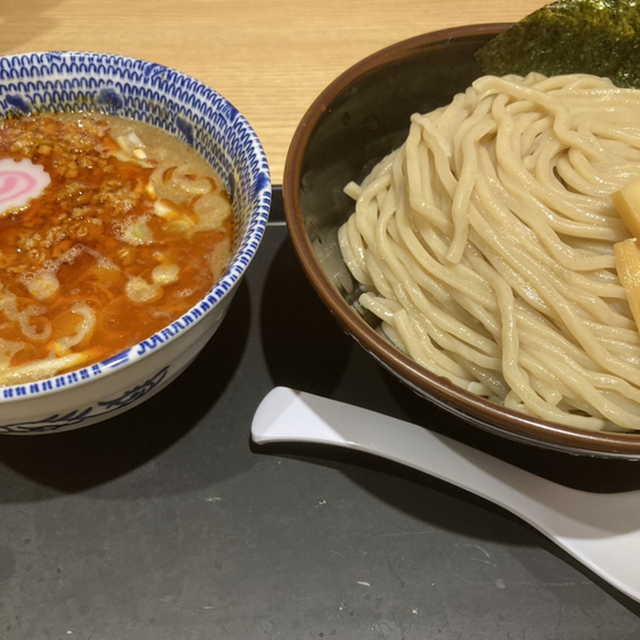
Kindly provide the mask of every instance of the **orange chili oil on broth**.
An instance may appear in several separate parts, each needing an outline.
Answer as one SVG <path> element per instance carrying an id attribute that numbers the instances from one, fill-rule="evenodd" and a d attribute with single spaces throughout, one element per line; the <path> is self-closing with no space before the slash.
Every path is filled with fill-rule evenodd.
<path id="1" fill-rule="evenodd" d="M 0 158 L 25 166 L 24 160 L 51 179 L 48 185 L 27 203 L 0 211 L 0 386 L 40 378 L 100 361 L 123 351 L 169 324 L 189 309 L 211 288 L 228 264 L 234 237 L 234 216 L 229 198 L 212 168 L 192 150 L 156 127 L 110 116 L 69 114 L 53 116 L 35 116 L 0 121 Z"/>

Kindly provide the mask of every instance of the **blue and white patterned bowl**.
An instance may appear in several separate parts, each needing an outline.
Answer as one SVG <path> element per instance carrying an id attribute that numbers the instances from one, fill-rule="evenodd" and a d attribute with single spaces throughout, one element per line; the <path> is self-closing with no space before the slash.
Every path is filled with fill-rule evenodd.
<path id="1" fill-rule="evenodd" d="M 79 370 L 35 382 L 0 388 L 0 434 L 42 434 L 63 431 L 102 421 L 135 406 L 163 388 L 193 360 L 219 326 L 238 285 L 260 244 L 267 224 L 271 199 L 271 180 L 265 153 L 253 129 L 235 107 L 209 87 L 177 71 L 149 62 L 120 56 L 87 52 L 44 52 L 0 57 L 0 115 L 92 110 L 138 120 L 155 125 L 183 140 L 206 158 L 219 174 L 231 196 L 238 223 L 238 239 L 232 261 L 221 280 L 190 310 L 163 330 L 115 357 Z"/>

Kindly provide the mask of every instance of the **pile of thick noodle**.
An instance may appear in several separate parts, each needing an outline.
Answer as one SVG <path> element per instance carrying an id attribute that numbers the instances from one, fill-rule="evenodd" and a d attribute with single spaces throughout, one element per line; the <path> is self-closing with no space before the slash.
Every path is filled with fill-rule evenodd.
<path id="1" fill-rule="evenodd" d="M 425 115 L 413 115 L 406 144 L 379 163 L 361 186 L 352 183 L 344 190 L 357 201 L 354 213 L 339 231 L 339 241 L 346 264 L 362 290 L 357 304 L 381 319 L 380 332 L 420 364 L 469 391 L 537 417 L 587 429 L 640 430 L 640 338 L 615 269 L 613 244 L 630 237 L 609 196 L 640 176 L 640 91 L 615 88 L 608 80 L 582 74 L 548 78 L 535 74 L 525 77 L 482 77 L 445 107 Z"/>

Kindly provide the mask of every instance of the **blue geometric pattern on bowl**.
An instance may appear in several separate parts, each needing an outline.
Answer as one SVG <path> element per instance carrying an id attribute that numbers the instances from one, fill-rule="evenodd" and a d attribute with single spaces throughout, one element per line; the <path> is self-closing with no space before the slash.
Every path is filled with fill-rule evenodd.
<path id="1" fill-rule="evenodd" d="M 230 194 L 237 216 L 239 245 L 234 259 L 223 276 L 199 303 L 169 326 L 114 358 L 60 376 L 0 389 L 0 404 L 17 399 L 50 393 L 62 387 L 77 385 L 115 370 L 123 364 L 145 356 L 198 321 L 218 303 L 241 277 L 255 254 L 266 228 L 271 202 L 271 180 L 266 156 L 257 136 L 249 124 L 234 106 L 212 89 L 197 80 L 175 70 L 150 62 L 116 55 L 87 52 L 43 52 L 0 57 L 0 115 L 51 113 L 61 111 L 95 111 L 138 120 L 155 125 L 176 136 L 204 156 L 219 174 Z M 72 425 L 80 416 L 51 416 L 51 425 L 67 420 Z M 87 414 L 103 411 L 105 407 L 92 407 Z M 136 388 L 126 393 L 135 395 Z"/>
<path id="2" fill-rule="evenodd" d="M 166 377 L 169 367 L 165 367 L 143 383 L 137 385 L 116 397 L 106 401 L 102 401 L 85 408 L 68 412 L 61 415 L 58 413 L 50 415 L 41 420 L 3 424 L 0 428 L 0 434 L 42 434 L 66 429 L 77 426 L 89 419 L 95 420 L 97 418 L 103 419 L 109 417 L 109 414 L 121 411 L 127 407 L 138 403 L 146 396 L 154 391 L 156 387 L 162 383 Z"/>

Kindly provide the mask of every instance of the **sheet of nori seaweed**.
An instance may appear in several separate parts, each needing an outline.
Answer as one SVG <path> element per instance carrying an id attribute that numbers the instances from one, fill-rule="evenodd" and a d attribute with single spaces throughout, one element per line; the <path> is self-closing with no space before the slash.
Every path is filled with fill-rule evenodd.
<path id="1" fill-rule="evenodd" d="M 548 76 L 572 73 L 587 73 L 610 78 L 617 86 L 640 88 L 640 4 L 635 0 L 559 0 L 534 12 L 488 43 L 476 52 L 476 58 L 485 74 L 502 76 L 509 74 L 525 75 L 533 70 Z"/>

